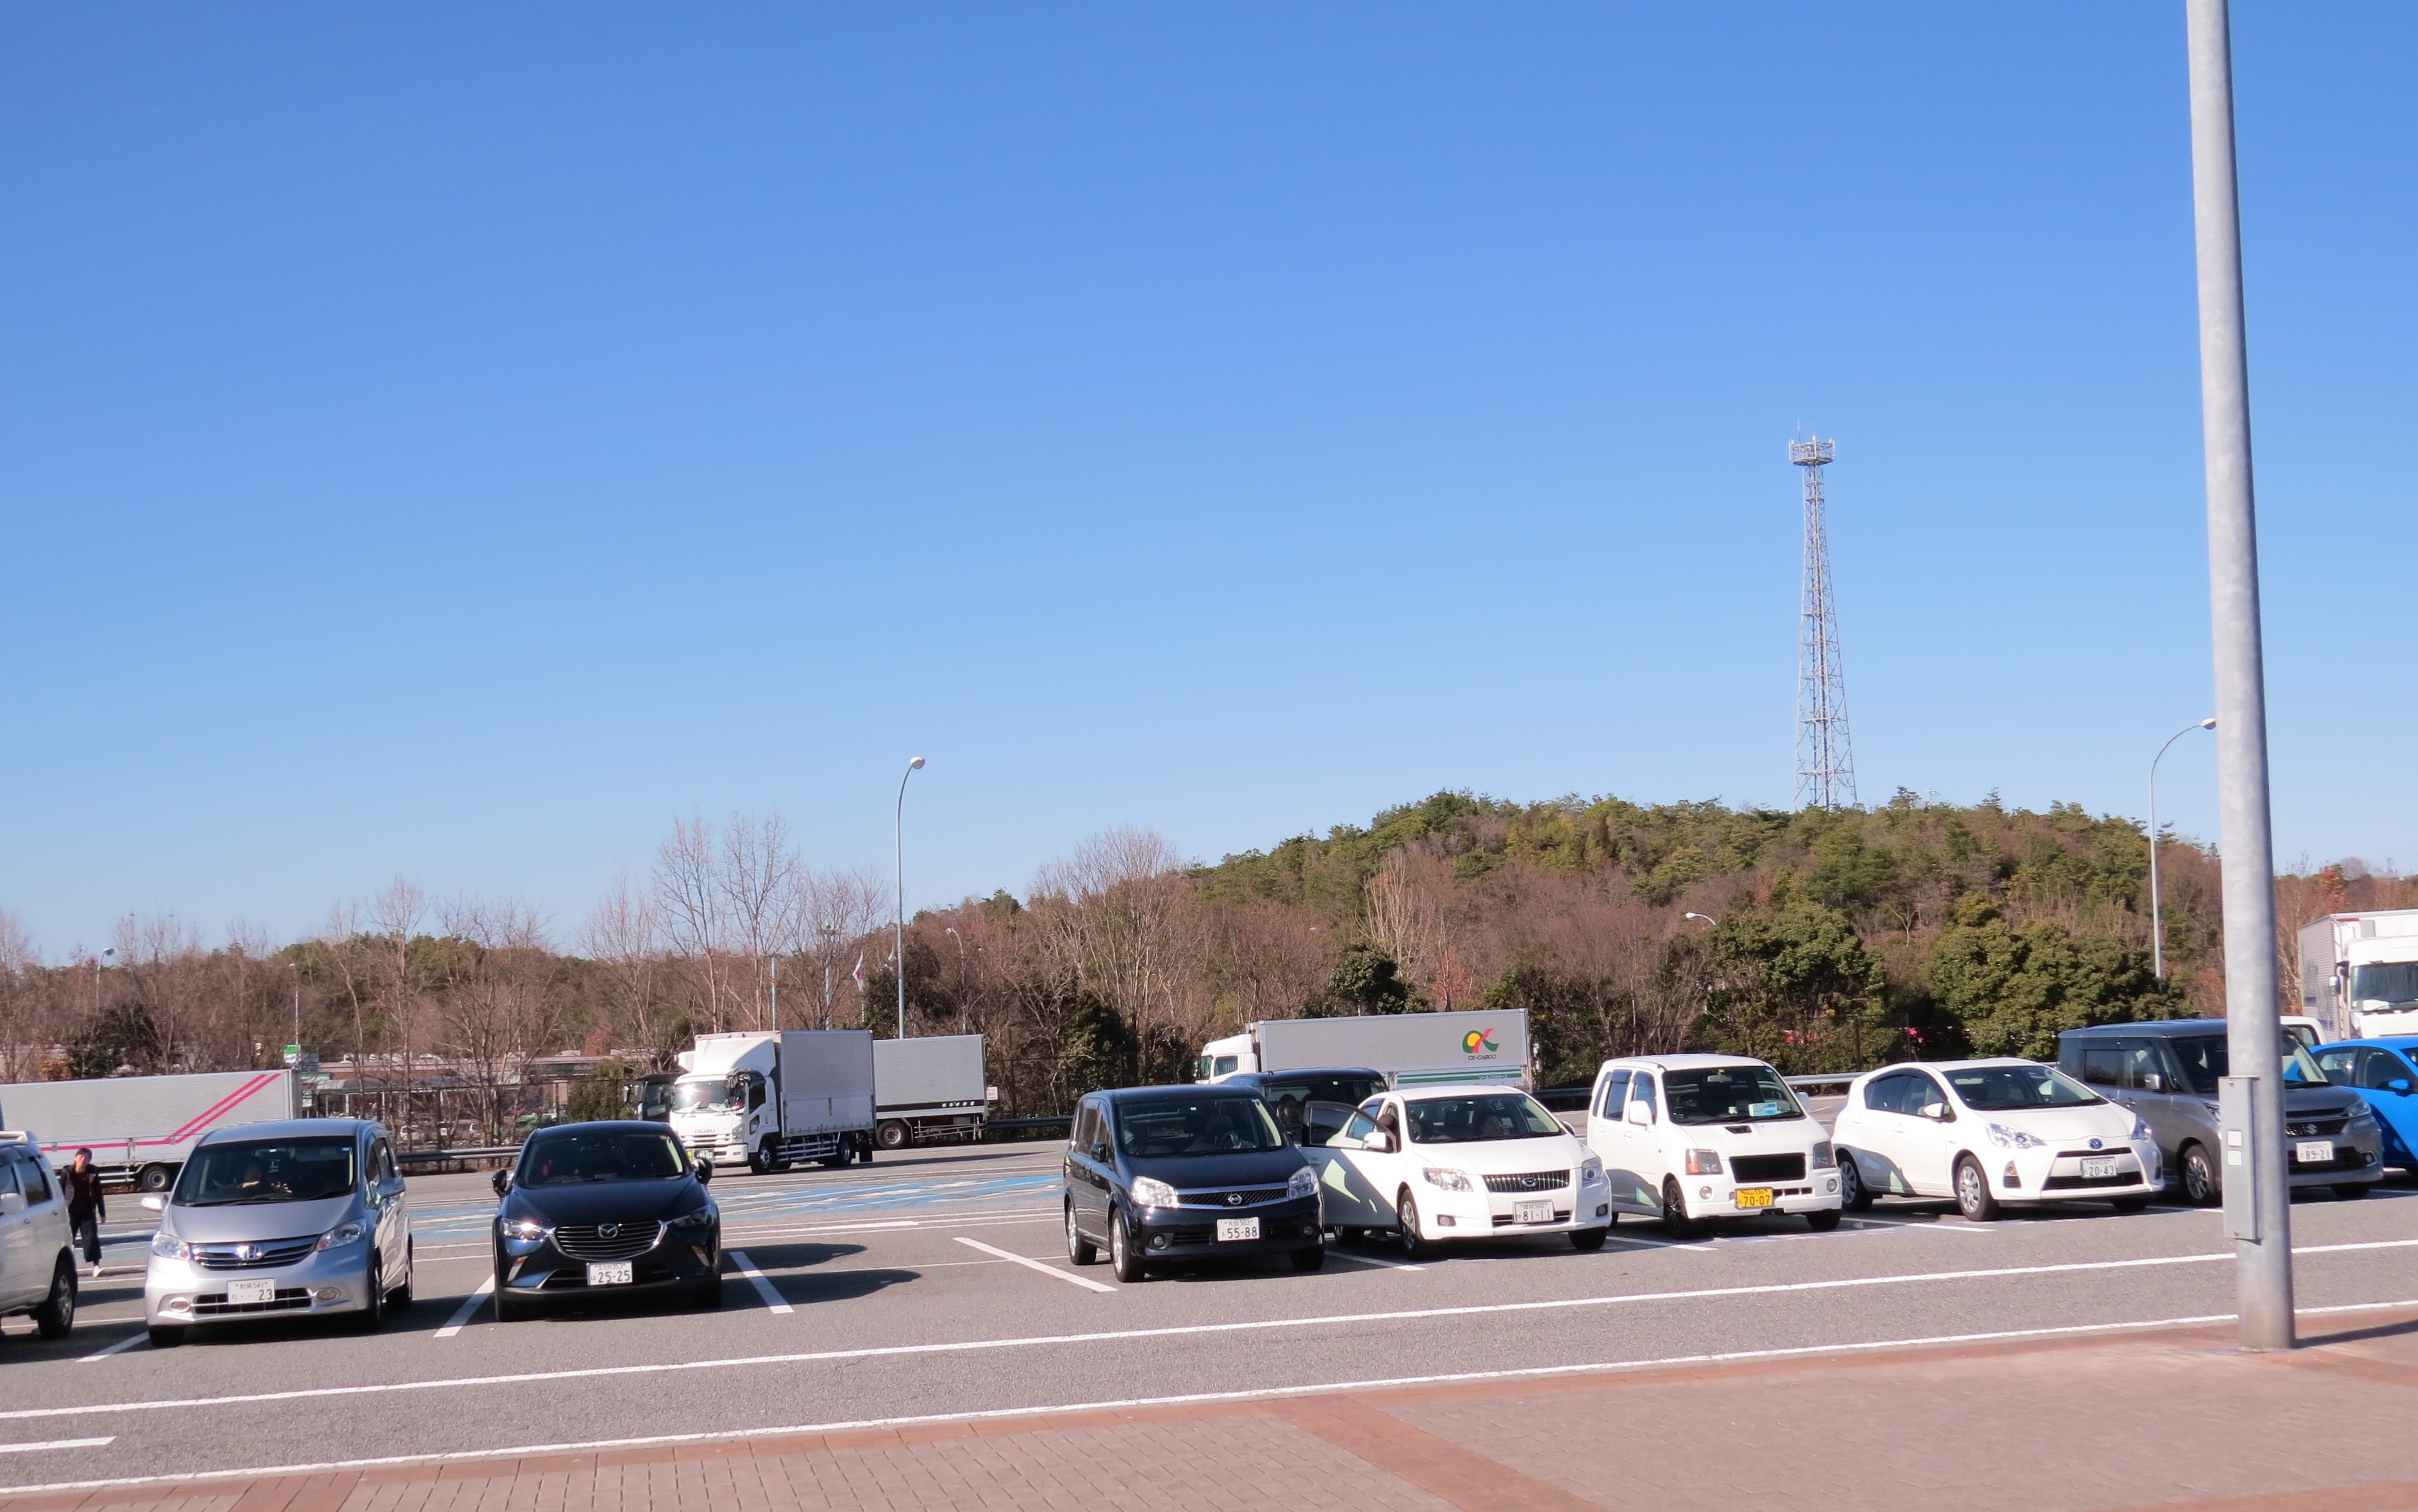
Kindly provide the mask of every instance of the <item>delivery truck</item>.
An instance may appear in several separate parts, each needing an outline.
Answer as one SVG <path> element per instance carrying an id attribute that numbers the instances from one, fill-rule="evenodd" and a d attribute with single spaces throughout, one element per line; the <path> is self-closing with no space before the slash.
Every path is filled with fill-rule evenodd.
<path id="1" fill-rule="evenodd" d="M 1530 1084 L 1528 1017 L 1525 1009 L 1509 1011 L 1428 1013 L 1271 1020 L 1248 1025 L 1243 1033 L 1203 1045 L 1197 1062 L 1195 1081 L 1211 1082 L 1244 1072 L 1276 1072 L 1335 1067 L 1366 1067 L 1384 1073 L 1393 1088 L 1452 1082 L 1507 1082 L 1525 1088 Z"/>
<path id="2" fill-rule="evenodd" d="M 2298 935 L 2303 1009 L 2325 1026 L 2330 1039 L 2418 1034 L 2418 909 L 2331 913 L 2303 926 Z"/>
<path id="3" fill-rule="evenodd" d="M 215 1128 L 299 1116 L 296 1077 L 290 1070 L 276 1070 L 96 1078 L 0 1085 L 0 1126 L 37 1130 L 44 1156 L 56 1168 L 70 1166 L 76 1150 L 88 1147 L 105 1180 L 126 1181 L 145 1192 L 166 1191 L 196 1142 Z"/>
<path id="4" fill-rule="evenodd" d="M 877 1125 L 875 1141 L 884 1150 L 898 1150 L 916 1142 L 980 1139 L 994 1090 L 986 1085 L 982 1035 L 972 1034 L 878 1040 L 874 1044 Z"/>
<path id="5" fill-rule="evenodd" d="M 699 1034 L 693 1048 L 677 1055 L 681 1074 L 671 1088 L 669 1122 L 692 1153 L 723 1164 L 744 1164 L 758 1174 L 811 1158 L 832 1167 L 872 1158 L 876 1121 L 873 1036 L 867 1031 L 779 1031 Z"/>

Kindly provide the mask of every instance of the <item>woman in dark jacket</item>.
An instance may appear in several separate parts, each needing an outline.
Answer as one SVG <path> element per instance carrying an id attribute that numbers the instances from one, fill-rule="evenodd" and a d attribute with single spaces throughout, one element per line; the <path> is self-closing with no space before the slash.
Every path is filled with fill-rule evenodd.
<path id="1" fill-rule="evenodd" d="M 69 1199 L 68 1210 L 71 1227 L 71 1243 L 81 1242 L 93 1276 L 101 1275 L 99 1224 L 106 1221 L 106 1207 L 100 1174 L 94 1166 L 90 1149 L 78 1149 L 71 1167 L 63 1176 Z"/>

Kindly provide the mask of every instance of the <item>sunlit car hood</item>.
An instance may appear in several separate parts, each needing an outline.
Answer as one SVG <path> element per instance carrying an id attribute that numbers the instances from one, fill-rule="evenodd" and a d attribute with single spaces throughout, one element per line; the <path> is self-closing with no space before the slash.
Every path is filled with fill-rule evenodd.
<path id="1" fill-rule="evenodd" d="M 507 1219 L 527 1218 L 549 1227 L 562 1223 L 579 1224 L 615 1220 L 666 1220 L 703 1204 L 702 1187 L 690 1177 L 677 1181 L 609 1182 L 560 1186 L 513 1187 L 504 1201 L 500 1215 Z"/>
<path id="2" fill-rule="evenodd" d="M 1672 1124 L 1668 1127 L 1692 1146 L 1727 1151 L 1735 1149 L 1740 1153 L 1810 1152 L 1814 1144 L 1829 1138 L 1828 1131 L 1816 1121 L 1811 1117 L 1746 1121 L 1732 1123 Z"/>
<path id="3" fill-rule="evenodd" d="M 1308 1163 L 1299 1149 L 1289 1145 L 1275 1150 L 1145 1158 L 1126 1157 L 1125 1168 L 1135 1175 L 1163 1181 L 1182 1191 L 1217 1187 L 1283 1184 Z"/>
<path id="4" fill-rule="evenodd" d="M 1574 1168 L 1589 1157 L 1591 1153 L 1574 1137 L 1564 1134 L 1520 1138 L 1435 1144 L 1414 1142 L 1408 1146 L 1408 1155 L 1421 1165 L 1466 1170 L 1480 1175 L 1520 1173 Z"/>
<path id="5" fill-rule="evenodd" d="M 336 1226 L 353 1212 L 360 1199 L 354 1193 L 322 1199 L 253 1204 L 193 1207 L 172 1205 L 162 1214 L 161 1229 L 190 1243 L 215 1244 L 292 1238 L 320 1234 Z"/>
<path id="6" fill-rule="evenodd" d="M 2109 1102 L 2074 1107 L 2032 1107 L 1997 1111 L 1960 1110 L 1959 1119 L 1970 1119 L 1984 1124 L 1995 1123 L 2055 1142 L 2063 1143 L 2099 1138 L 2111 1143 L 2127 1139 L 2136 1116 L 2131 1109 Z"/>

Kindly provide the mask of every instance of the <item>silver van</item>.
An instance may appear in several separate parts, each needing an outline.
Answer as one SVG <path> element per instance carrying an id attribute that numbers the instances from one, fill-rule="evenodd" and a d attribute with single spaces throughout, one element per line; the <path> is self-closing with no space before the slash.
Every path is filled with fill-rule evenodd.
<path id="1" fill-rule="evenodd" d="M 2060 1032 L 2058 1068 L 2102 1095 L 2133 1109 L 2155 1134 L 2171 1184 L 2193 1204 L 2213 1203 L 2221 1195 L 2218 1124 L 2218 1078 L 2227 1075 L 2227 1022 L 2204 1018 L 2104 1025 Z M 2288 1184 L 2294 1189 L 2327 1186 L 2340 1199 L 2362 1199 L 2382 1178 L 2382 1130 L 2365 1102 L 2354 1092 L 2333 1087 L 2299 1038 L 2287 1030 L 2279 1046 L 2285 1120 L 2284 1140 Z"/>
<path id="2" fill-rule="evenodd" d="M 39 1141 L 29 1132 L 0 1130 L 0 1314 L 30 1313 L 44 1339 L 65 1338 L 72 1327 L 77 1301 L 77 1279 L 63 1184 L 41 1155 Z"/>
<path id="3" fill-rule="evenodd" d="M 150 1342 L 165 1348 L 181 1342 L 191 1325 L 331 1314 L 350 1315 L 364 1330 L 375 1330 L 389 1307 L 408 1307 L 412 1299 L 413 1248 L 405 1192 L 384 1129 L 374 1122 L 348 1119 L 311 1119 L 246 1124 L 214 1131 L 197 1144 L 169 1195 L 144 1197 L 143 1205 L 161 1214 L 144 1290 Z"/>

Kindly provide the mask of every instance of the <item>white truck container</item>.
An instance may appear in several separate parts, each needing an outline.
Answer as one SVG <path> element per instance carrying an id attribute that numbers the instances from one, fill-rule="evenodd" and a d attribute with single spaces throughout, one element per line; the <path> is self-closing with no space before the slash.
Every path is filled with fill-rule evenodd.
<path id="1" fill-rule="evenodd" d="M 975 1034 L 875 1040 L 876 1141 L 884 1150 L 897 1150 L 921 1140 L 979 1140 L 992 1093 L 985 1079 L 983 1035 Z"/>
<path id="2" fill-rule="evenodd" d="M 2298 932 L 2302 1001 L 2304 1012 L 2326 1026 L 2330 1040 L 2418 1033 L 2418 909 L 2333 913 L 2307 924 Z"/>
<path id="3" fill-rule="evenodd" d="M 1427 1083 L 1500 1081 L 1529 1086 L 1529 1029 L 1526 1010 L 1432 1013 L 1271 1020 L 1248 1025 L 1243 1033 L 1204 1045 L 1196 1065 L 1196 1081 L 1212 1082 L 1246 1072 L 1277 1072 L 1323 1068 L 1365 1068 L 1381 1072 L 1395 1089 Z"/>
<path id="4" fill-rule="evenodd" d="M 42 1153 L 56 1168 L 69 1166 L 79 1148 L 89 1148 L 105 1179 L 126 1180 L 145 1192 L 166 1191 L 196 1142 L 214 1128 L 299 1117 L 296 1079 L 291 1071 L 280 1069 L 169 1076 L 96 1078 L 0 1085 L 0 1125 L 38 1130 Z"/>
<path id="5" fill-rule="evenodd" d="M 832 1168 L 873 1157 L 875 1120 L 874 1037 L 867 1031 L 781 1031 L 699 1034 L 694 1048 L 676 1057 L 682 1075 L 672 1084 L 670 1124 L 692 1153 L 722 1163 L 744 1163 L 757 1173 L 785 1168 L 799 1159 L 816 1159 Z"/>

